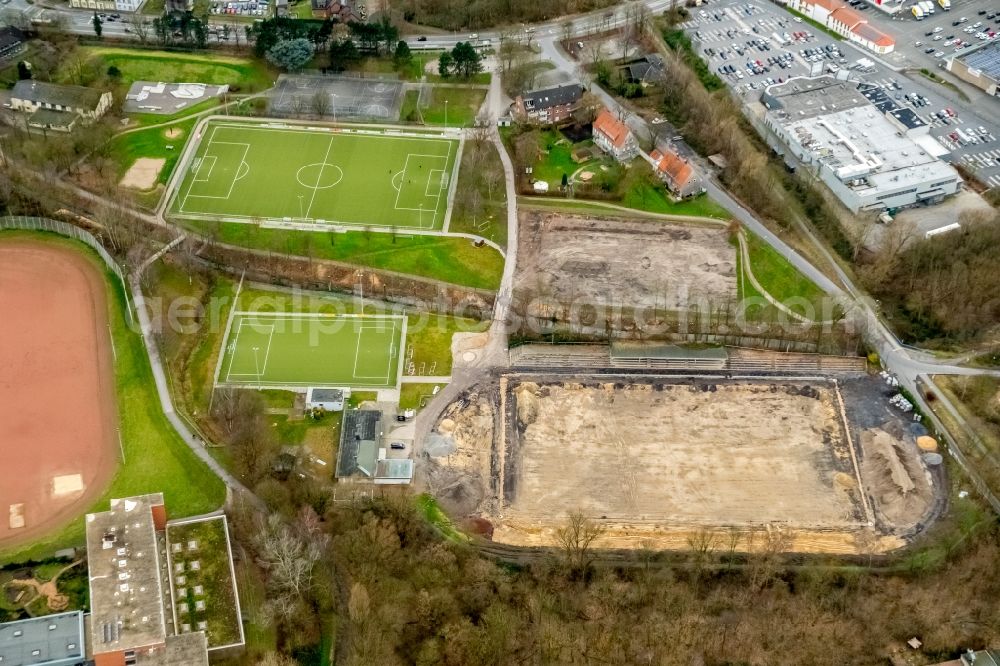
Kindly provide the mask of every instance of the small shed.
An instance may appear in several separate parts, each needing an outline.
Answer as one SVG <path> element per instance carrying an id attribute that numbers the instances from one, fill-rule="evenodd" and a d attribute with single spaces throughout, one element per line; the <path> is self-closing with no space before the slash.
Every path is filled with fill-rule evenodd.
<path id="1" fill-rule="evenodd" d="M 347 396 L 344 389 L 310 387 L 307 392 L 306 401 L 306 409 L 312 409 L 321 408 L 327 411 L 342 411 L 344 407 L 344 401 Z"/>

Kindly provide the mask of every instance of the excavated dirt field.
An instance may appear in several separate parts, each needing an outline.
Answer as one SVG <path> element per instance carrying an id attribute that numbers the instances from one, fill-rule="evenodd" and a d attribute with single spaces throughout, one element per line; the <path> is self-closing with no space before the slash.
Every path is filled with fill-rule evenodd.
<path id="1" fill-rule="evenodd" d="M 571 384 L 552 377 L 508 376 L 469 393 L 445 410 L 433 437 L 434 451 L 428 451 L 427 484 L 453 514 L 490 521 L 494 541 L 517 545 L 552 545 L 569 512 L 580 511 L 603 526 L 599 547 L 687 548 L 707 531 L 719 536 L 739 534 L 743 549 L 751 549 L 770 532 L 779 531 L 786 550 L 844 553 L 895 549 L 934 517 L 935 485 L 906 426 L 907 419 L 882 400 L 879 383 L 866 378 L 838 384 L 831 381 L 778 381 L 740 382 L 670 379 L 638 381 L 599 377 Z"/>
<path id="2" fill-rule="evenodd" d="M 560 304 L 585 303 L 589 305 L 625 304 L 674 310 L 702 300 L 719 303 L 736 298 L 736 255 L 723 228 L 691 226 L 658 221 L 590 217 L 534 211 L 521 213 L 517 273 L 515 277 L 519 298 L 528 300 L 540 298 Z"/>

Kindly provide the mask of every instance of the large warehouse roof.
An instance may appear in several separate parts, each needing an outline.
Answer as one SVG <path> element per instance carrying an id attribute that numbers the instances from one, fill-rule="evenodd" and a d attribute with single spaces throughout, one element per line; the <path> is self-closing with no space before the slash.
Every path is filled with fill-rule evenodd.
<path id="1" fill-rule="evenodd" d="M 995 80 L 1000 80 L 1000 42 L 996 41 L 991 41 L 978 48 L 970 50 L 968 54 L 959 56 L 962 61 L 971 69 L 978 70 L 984 75 Z"/>

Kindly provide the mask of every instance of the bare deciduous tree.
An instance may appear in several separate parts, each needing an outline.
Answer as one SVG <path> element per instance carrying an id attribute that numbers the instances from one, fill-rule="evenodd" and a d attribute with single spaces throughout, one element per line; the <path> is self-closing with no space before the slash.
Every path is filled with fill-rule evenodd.
<path id="1" fill-rule="evenodd" d="M 576 572 L 583 574 L 588 571 L 593 561 L 592 552 L 593 543 L 603 534 L 604 529 L 578 511 L 570 513 L 565 525 L 557 530 L 556 539 L 563 554 L 567 565 Z"/>

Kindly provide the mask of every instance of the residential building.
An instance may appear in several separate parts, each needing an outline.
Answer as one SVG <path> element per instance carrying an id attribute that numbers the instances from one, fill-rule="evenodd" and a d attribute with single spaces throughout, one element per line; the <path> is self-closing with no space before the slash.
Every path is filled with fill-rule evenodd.
<path id="1" fill-rule="evenodd" d="M 765 109 L 764 122 L 796 159 L 815 173 L 851 212 L 879 211 L 938 202 L 962 189 L 963 183 L 956 170 L 936 157 L 932 138 L 926 132 L 922 122 L 898 113 L 899 107 L 885 95 L 873 95 L 869 85 L 824 76 L 815 78 L 799 77 L 768 87 L 759 99 Z M 911 130 L 903 131 L 907 124 L 914 125 Z"/>
<path id="2" fill-rule="evenodd" d="M 0 61 L 12 59 L 26 51 L 26 39 L 23 32 L 19 29 L 13 26 L 5 26 L 0 29 Z"/>
<path id="3" fill-rule="evenodd" d="M 960 51 L 946 61 L 947 70 L 963 80 L 981 89 L 991 96 L 1000 96 L 1000 40 L 991 40 L 967 48 Z"/>
<path id="4" fill-rule="evenodd" d="M 192 631 L 178 625 L 173 610 L 178 606 L 168 564 L 167 514 L 162 493 L 112 500 L 108 511 L 88 514 L 85 519 L 91 611 L 89 626 L 89 653 L 97 666 L 208 666 L 209 645 L 206 632 L 200 627 Z M 225 516 L 215 518 L 225 521 Z"/>
<path id="5" fill-rule="evenodd" d="M 556 124 L 568 119 L 577 108 L 585 90 L 580 84 L 573 83 L 550 88 L 522 93 L 515 99 L 513 107 L 518 116 L 544 124 Z"/>
<path id="6" fill-rule="evenodd" d="M 75 611 L 32 618 L 0 624 L 0 663 L 4 666 L 82 666 L 87 660 L 85 651 L 84 630 L 84 615 L 82 611 Z"/>
<path id="7" fill-rule="evenodd" d="M 341 23 L 347 23 L 353 21 L 362 21 L 364 17 L 362 17 L 354 0 L 311 0 L 313 15 L 317 17 L 334 19 Z"/>
<path id="8" fill-rule="evenodd" d="M 825 26 L 849 40 L 875 53 L 886 54 L 893 51 L 895 47 L 894 38 L 870 24 L 864 16 L 841 0 L 788 0 L 788 7 Z"/>
<path id="9" fill-rule="evenodd" d="M 408 457 L 389 457 L 388 452 L 384 445 L 383 416 L 382 411 L 371 409 L 355 409 L 344 412 L 335 475 L 339 482 L 370 482 L 378 485 L 410 483 L 413 473 L 413 461 Z"/>
<path id="10" fill-rule="evenodd" d="M 275 16 L 280 17 L 288 17 L 288 0 L 276 0 L 275 5 Z"/>
<path id="11" fill-rule="evenodd" d="M 22 80 L 17 82 L 11 92 L 11 109 L 28 115 L 27 121 L 30 126 L 59 131 L 70 131 L 78 120 L 88 124 L 99 118 L 110 108 L 113 100 L 111 93 L 80 86 L 55 84 L 32 80 Z"/>
<path id="12" fill-rule="evenodd" d="M 662 180 L 673 195 L 682 198 L 687 198 L 699 195 L 705 191 L 704 182 L 691 160 L 683 156 L 673 147 L 665 144 L 658 147 L 649 154 L 649 160 L 652 165 L 657 176 Z"/>
<path id="13" fill-rule="evenodd" d="M 653 86 L 661 84 L 665 81 L 664 65 L 660 56 L 655 54 L 649 54 L 625 65 L 623 69 L 627 78 L 630 83 L 636 83 L 644 86 Z"/>
<path id="14" fill-rule="evenodd" d="M 619 162 L 627 162 L 634 158 L 639 152 L 639 146 L 634 136 L 625 123 L 619 120 L 608 110 L 604 109 L 598 115 L 593 124 L 593 140 L 596 145 Z"/>

